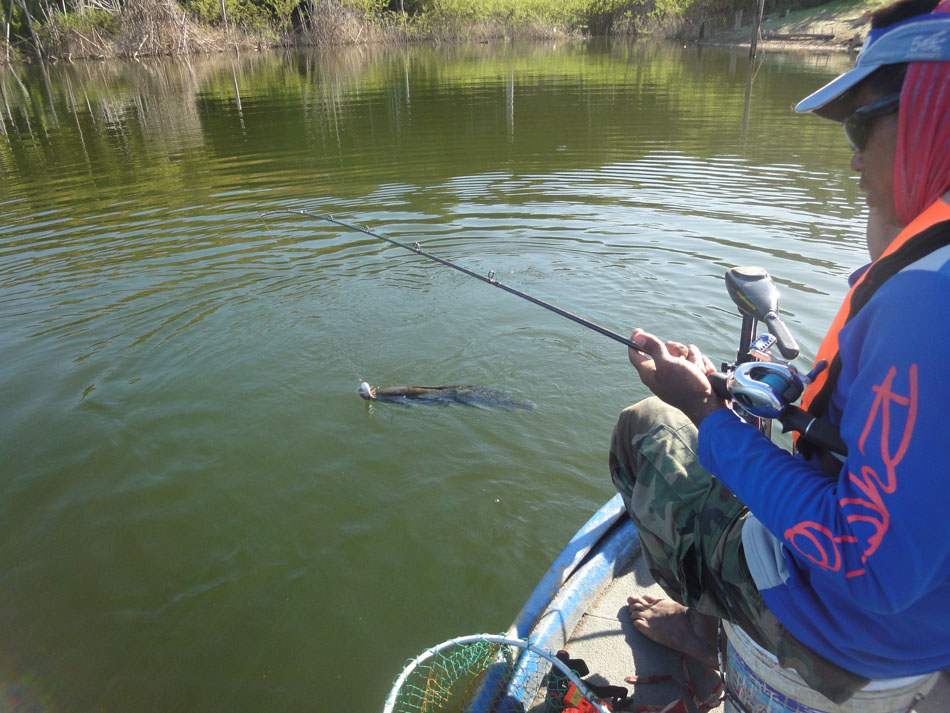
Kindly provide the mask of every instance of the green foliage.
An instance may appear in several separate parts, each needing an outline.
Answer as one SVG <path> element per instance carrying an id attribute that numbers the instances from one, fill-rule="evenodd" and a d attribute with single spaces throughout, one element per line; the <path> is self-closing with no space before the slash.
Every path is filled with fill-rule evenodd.
<path id="1" fill-rule="evenodd" d="M 608 34 L 618 21 L 630 22 L 634 17 L 642 13 L 646 0 L 587 0 L 584 12 L 587 30 L 593 34 Z"/>
<path id="2" fill-rule="evenodd" d="M 118 29 L 119 25 L 117 16 L 113 14 L 100 9 L 85 9 L 83 14 L 55 12 L 50 16 L 50 21 L 41 32 L 50 34 L 59 33 L 65 34 L 71 31 L 75 31 L 84 34 L 90 34 L 93 30 L 106 34 L 114 34 Z"/>
<path id="3" fill-rule="evenodd" d="M 665 17 L 682 15 L 693 6 L 700 3 L 689 0 L 654 0 L 654 6 L 650 13 L 650 17 L 659 19 Z"/>
<path id="4" fill-rule="evenodd" d="M 389 6 L 393 4 L 391 0 L 350 0 L 344 3 L 368 15 L 378 14 L 388 9 L 393 9 Z M 410 3 L 406 0 L 407 10 Z"/>
<path id="5" fill-rule="evenodd" d="M 11 11 L 11 3 L 12 5 L 12 14 L 10 17 L 11 26 L 10 33 L 12 43 L 29 38 L 29 32 L 26 21 L 25 15 L 16 0 L 0 0 L 0 8 L 2 8 L 4 22 Z"/>
<path id="6" fill-rule="evenodd" d="M 290 19 L 294 9 L 300 4 L 299 0 L 267 0 L 263 2 L 258 0 L 258 4 L 265 10 L 269 10 L 278 23 L 278 29 L 284 29 L 290 26 Z"/>
<path id="7" fill-rule="evenodd" d="M 542 0 L 430 0 L 427 4 L 426 11 L 437 18 L 448 18 L 465 21 L 495 19 L 503 19 L 511 21 L 524 21 L 530 18 L 537 16 L 540 6 L 553 4 Z M 553 3 L 554 7 L 559 3 Z M 572 1 L 567 0 L 568 4 Z"/>
<path id="8" fill-rule="evenodd" d="M 638 0 L 566 0 L 429 0 L 425 4 L 425 11 L 436 17 L 460 20 L 481 20 L 498 19 L 517 24 L 522 22 L 537 21 L 559 24 L 563 26 L 585 26 L 594 18 L 607 17 L 622 13 L 631 6 L 639 5 Z"/>
<path id="9" fill-rule="evenodd" d="M 261 30 L 267 29 L 290 30 L 292 15 L 297 8 L 302 6 L 302 12 L 307 13 L 305 0 L 225 0 L 225 9 L 229 23 L 250 29 Z M 221 22 L 220 0 L 184 0 L 185 5 L 196 20 L 217 27 Z M 386 0 L 329 0 L 342 7 L 351 8 L 361 15 L 372 16 L 382 11 L 386 5 Z M 311 0 L 313 8 L 328 0 Z"/>
<path id="10" fill-rule="evenodd" d="M 224 0 L 225 9 L 228 23 L 235 26 L 241 26 L 251 29 L 265 29 L 270 25 L 272 17 L 275 15 L 273 7 L 268 7 L 271 3 L 264 3 L 259 0 Z M 185 6 L 194 19 L 200 22 L 213 26 L 219 26 L 222 22 L 220 0 L 186 0 Z"/>
<path id="11" fill-rule="evenodd" d="M 493 21 L 514 27 L 533 24 L 559 28 L 566 31 L 584 31 L 594 34 L 606 34 L 619 22 L 630 22 L 632 18 L 644 14 L 664 15 L 673 11 L 679 11 L 691 2 L 700 2 L 709 0 L 404 0 L 406 11 L 413 15 L 418 25 L 460 24 Z M 387 10 L 398 9 L 398 0 L 389 0 Z"/>

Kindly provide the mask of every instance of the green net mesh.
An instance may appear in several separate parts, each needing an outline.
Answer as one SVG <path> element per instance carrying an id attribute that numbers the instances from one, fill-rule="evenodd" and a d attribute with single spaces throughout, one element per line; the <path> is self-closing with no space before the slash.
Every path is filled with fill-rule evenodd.
<path id="1" fill-rule="evenodd" d="M 563 698 L 570 684 L 566 677 L 553 667 L 550 661 L 528 650 L 515 646 L 479 640 L 451 646 L 434 654 L 414 667 L 400 687 L 392 713 L 526 713 L 531 710 L 540 713 L 555 713 L 568 707 Z"/>

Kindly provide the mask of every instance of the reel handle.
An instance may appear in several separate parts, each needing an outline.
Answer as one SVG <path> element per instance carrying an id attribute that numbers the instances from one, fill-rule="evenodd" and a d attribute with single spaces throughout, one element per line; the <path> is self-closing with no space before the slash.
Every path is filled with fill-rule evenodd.
<path id="1" fill-rule="evenodd" d="M 763 320 L 769 332 L 776 338 L 778 347 L 782 355 L 786 359 L 791 360 L 797 358 L 800 353 L 800 349 L 796 341 L 787 327 L 775 311 L 770 311 L 763 316 Z"/>

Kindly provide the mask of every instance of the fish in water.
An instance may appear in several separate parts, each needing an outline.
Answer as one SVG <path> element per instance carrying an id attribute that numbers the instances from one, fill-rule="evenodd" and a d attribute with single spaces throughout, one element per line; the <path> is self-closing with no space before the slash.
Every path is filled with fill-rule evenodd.
<path id="1" fill-rule="evenodd" d="M 433 404 L 459 403 L 471 406 L 500 408 L 506 410 L 532 410 L 536 406 L 532 402 L 515 399 L 502 392 L 475 385 L 371 387 L 366 381 L 360 383 L 359 392 L 361 397 L 366 400 L 408 404 L 412 403 Z"/>

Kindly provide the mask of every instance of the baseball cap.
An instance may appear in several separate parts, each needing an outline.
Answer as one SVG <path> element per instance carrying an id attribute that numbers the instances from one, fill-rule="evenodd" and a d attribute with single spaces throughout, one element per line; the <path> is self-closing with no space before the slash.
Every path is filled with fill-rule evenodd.
<path id="1" fill-rule="evenodd" d="M 922 61 L 950 61 L 950 13 L 930 13 L 912 17 L 889 26 L 873 29 L 869 32 L 853 69 L 839 76 L 800 102 L 794 109 L 798 112 L 812 112 L 824 118 L 841 121 L 850 113 L 849 103 L 842 100 L 847 92 L 880 67 L 891 64 Z"/>

